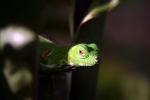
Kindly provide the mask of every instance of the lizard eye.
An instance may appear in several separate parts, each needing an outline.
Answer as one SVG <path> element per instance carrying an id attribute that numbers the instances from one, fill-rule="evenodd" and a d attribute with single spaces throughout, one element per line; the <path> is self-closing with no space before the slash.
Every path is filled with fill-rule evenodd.
<path id="1" fill-rule="evenodd" d="M 79 54 L 82 56 L 86 55 L 85 54 L 82 50 L 79 50 Z"/>

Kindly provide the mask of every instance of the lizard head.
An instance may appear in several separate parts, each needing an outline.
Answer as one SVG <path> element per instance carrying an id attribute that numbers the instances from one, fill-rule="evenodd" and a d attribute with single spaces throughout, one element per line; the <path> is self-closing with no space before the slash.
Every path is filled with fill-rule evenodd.
<path id="1" fill-rule="evenodd" d="M 92 66 L 96 64 L 98 60 L 97 61 L 98 56 L 98 52 L 99 50 L 96 44 L 92 43 L 93 44 L 88 44 L 80 43 L 82 44 L 78 44 L 70 48 L 68 54 L 68 64 L 72 66 L 78 66 L 76 67 L 83 66 Z"/>

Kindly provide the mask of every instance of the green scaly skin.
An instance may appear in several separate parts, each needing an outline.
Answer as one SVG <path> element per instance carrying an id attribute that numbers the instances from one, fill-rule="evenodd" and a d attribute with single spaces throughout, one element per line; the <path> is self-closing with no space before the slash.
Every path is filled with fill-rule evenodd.
<path id="1" fill-rule="evenodd" d="M 97 45 L 93 43 L 89 44 L 82 43 L 78 44 L 70 48 L 68 52 L 68 64 L 74 66 L 78 67 L 83 66 L 93 66 L 97 63 L 98 59 L 97 60 L 98 56 L 98 52 L 99 50 L 97 46 L 95 46 Z"/>
<path id="2" fill-rule="evenodd" d="M 39 48 L 40 60 L 40 64 L 43 65 L 50 65 L 54 64 L 67 65 L 78 67 L 83 66 L 92 66 L 96 64 L 97 63 L 98 51 L 99 51 L 97 46 L 94 43 L 90 44 L 81 43 L 73 46 L 69 48 L 65 48 L 59 47 L 57 46 L 47 39 L 41 36 L 39 36 Z"/>

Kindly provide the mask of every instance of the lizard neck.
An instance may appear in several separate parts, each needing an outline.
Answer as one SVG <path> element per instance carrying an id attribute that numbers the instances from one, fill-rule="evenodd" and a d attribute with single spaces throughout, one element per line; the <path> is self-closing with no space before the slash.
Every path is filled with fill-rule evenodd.
<path id="1" fill-rule="evenodd" d="M 39 44 L 38 48 L 39 47 L 40 63 L 47 65 L 55 64 L 66 65 L 68 64 L 68 59 L 67 61 L 68 57 L 68 53 L 69 49 L 68 47 L 60 47 L 55 44 L 47 39 L 41 36 L 39 36 Z"/>

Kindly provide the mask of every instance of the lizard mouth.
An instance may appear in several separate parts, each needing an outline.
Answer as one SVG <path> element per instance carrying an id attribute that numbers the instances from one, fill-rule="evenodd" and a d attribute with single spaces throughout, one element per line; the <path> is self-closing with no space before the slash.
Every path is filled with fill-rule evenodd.
<path id="1" fill-rule="evenodd" d="M 100 58 L 98 55 L 96 58 L 96 63 L 97 65 L 100 64 L 101 59 Z"/>
<path id="2" fill-rule="evenodd" d="M 91 60 L 88 59 L 83 61 L 84 62 L 78 65 L 80 66 L 93 66 L 99 62 L 99 60 L 98 56 L 95 56 L 90 58 Z"/>
<path id="3" fill-rule="evenodd" d="M 95 59 L 96 64 L 99 60 L 97 55 L 95 58 Z"/>

